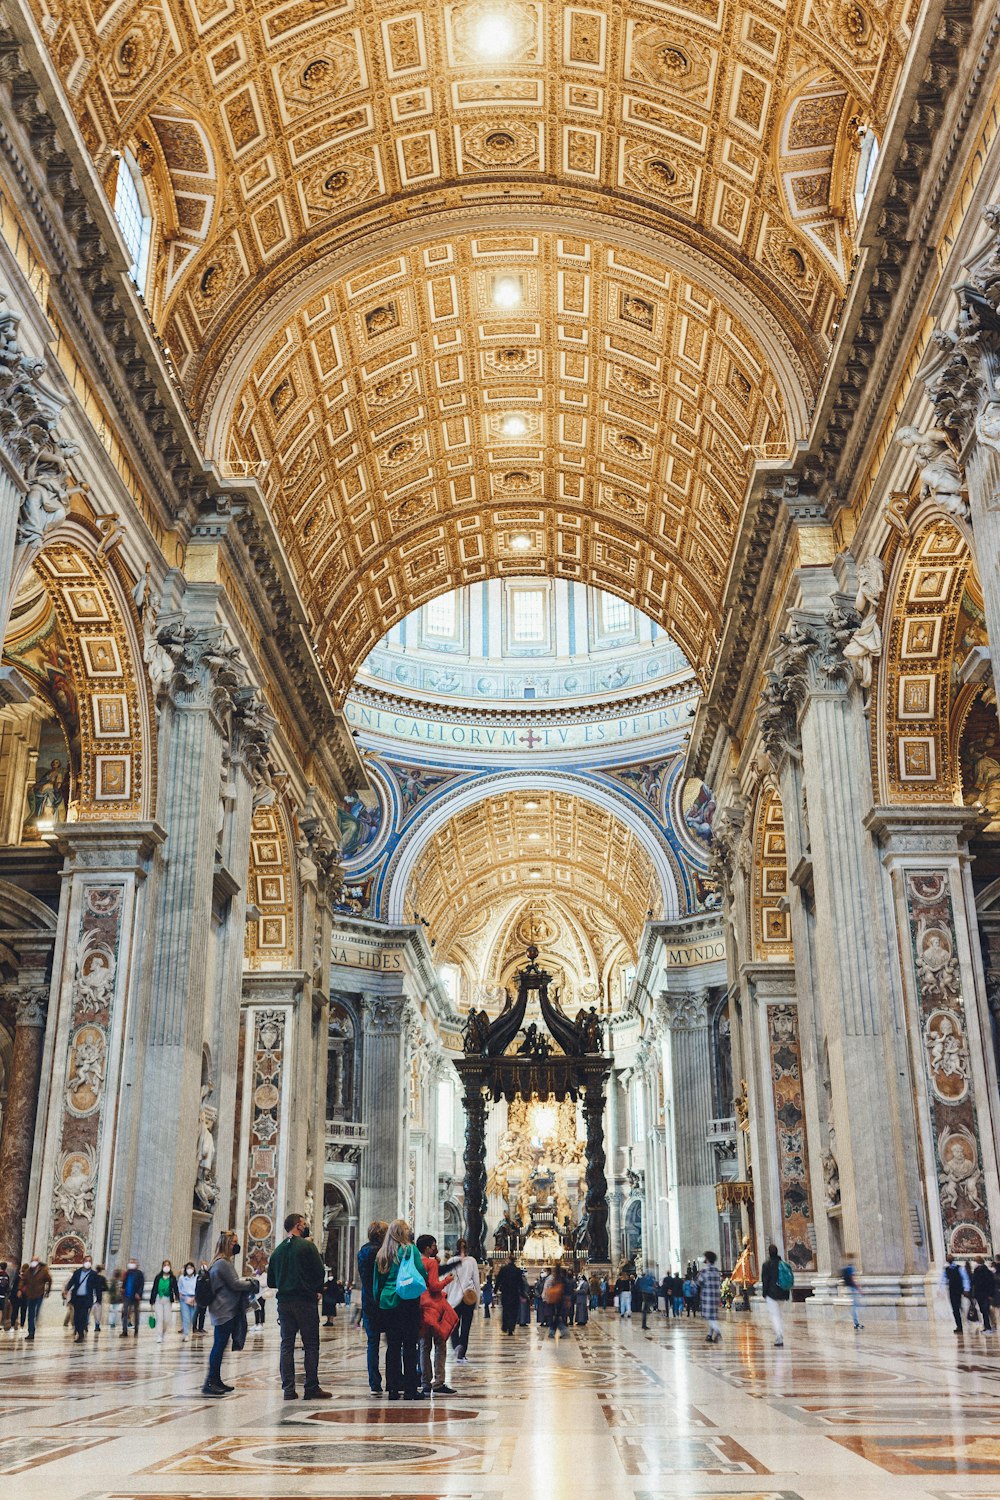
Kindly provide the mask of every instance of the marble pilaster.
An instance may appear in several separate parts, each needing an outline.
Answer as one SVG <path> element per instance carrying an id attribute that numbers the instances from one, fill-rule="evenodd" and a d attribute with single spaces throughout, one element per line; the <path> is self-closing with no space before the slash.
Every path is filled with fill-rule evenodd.
<path id="1" fill-rule="evenodd" d="M 672 1185 L 676 1206 L 680 1265 L 699 1258 L 706 1249 L 719 1249 L 719 1228 L 715 1197 L 715 1159 L 706 1135 L 712 1114 L 711 1037 L 708 1019 L 708 990 L 674 992 L 662 991 L 657 1001 L 657 1014 L 665 1035 L 664 1061 L 667 1090 L 672 1101 Z"/>
<path id="2" fill-rule="evenodd" d="M 28 1238 L 56 1264 L 77 1264 L 87 1249 L 98 1259 L 108 1259 L 120 1249 L 121 1225 L 115 1205 L 128 1165 L 128 1148 L 118 1124 L 133 1085 L 128 1039 L 138 1022 L 140 980 L 149 933 L 149 873 L 165 832 L 155 823 L 57 825 L 54 835 L 65 861 L 52 968 L 53 976 L 41 1074 L 44 1081 L 37 1117 L 36 1154 L 26 1220 Z"/>
<path id="3" fill-rule="evenodd" d="M 359 1221 L 362 1225 L 376 1218 L 390 1221 L 403 1214 L 406 1203 L 406 1096 L 407 1082 L 405 1024 L 407 1001 L 404 995 L 367 990 L 362 996 L 362 1071 L 361 1102 L 362 1116 L 368 1127 L 368 1145 L 361 1162 Z"/>
<path id="4" fill-rule="evenodd" d="M 809 812 L 812 882 L 815 895 L 815 938 L 818 1023 L 829 1062 L 830 1109 L 837 1124 L 843 1251 L 869 1277 L 883 1277 L 882 1290 L 890 1297 L 899 1292 L 900 1278 L 913 1269 L 913 1249 L 904 1158 L 907 1138 L 912 1151 L 912 1105 L 897 1088 L 895 1035 L 900 1021 L 899 978 L 880 901 L 880 871 L 864 820 L 872 802 L 868 736 L 863 701 L 842 651 L 857 622 L 838 593 L 836 577 L 824 567 L 811 567 L 798 573 L 804 608 L 792 610 L 764 688 L 760 728 L 779 775 L 785 756 L 800 759 Z"/>
<path id="5" fill-rule="evenodd" d="M 953 806 L 876 807 L 867 821 L 880 846 L 899 935 L 904 977 L 909 1080 L 916 1104 L 923 1174 L 923 1204 L 932 1260 L 939 1266 L 949 1249 L 961 1257 L 990 1252 L 1000 1227 L 1000 1142 L 997 1073 L 977 925 L 967 841 L 980 820 L 972 810 Z"/>
<path id="6" fill-rule="evenodd" d="M 0 1142 L 0 1259 L 19 1266 L 23 1258 L 22 1231 L 28 1201 L 49 991 L 49 984 L 30 984 L 12 987 L 14 1008 L 14 1038 Z"/>

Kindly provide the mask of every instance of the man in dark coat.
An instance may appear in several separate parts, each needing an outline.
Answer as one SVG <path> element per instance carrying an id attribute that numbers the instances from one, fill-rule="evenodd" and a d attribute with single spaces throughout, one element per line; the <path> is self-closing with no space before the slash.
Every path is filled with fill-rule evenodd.
<path id="1" fill-rule="evenodd" d="M 496 1280 L 496 1289 L 501 1305 L 502 1333 L 512 1336 L 518 1321 L 519 1304 L 524 1280 L 523 1272 L 517 1266 L 515 1256 L 512 1252 L 498 1274 Z"/>

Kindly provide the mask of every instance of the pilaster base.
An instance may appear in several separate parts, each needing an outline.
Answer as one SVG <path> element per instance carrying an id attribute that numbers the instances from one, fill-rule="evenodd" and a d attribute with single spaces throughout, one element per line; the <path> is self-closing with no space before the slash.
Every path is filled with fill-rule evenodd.
<path id="1" fill-rule="evenodd" d="M 861 1316 L 863 1322 L 926 1322 L 934 1317 L 933 1290 L 923 1276 L 867 1275 L 861 1278 Z M 810 1322 L 831 1322 L 850 1318 L 851 1300 L 839 1279 L 816 1279 L 813 1288 L 813 1294 L 803 1305 Z"/>

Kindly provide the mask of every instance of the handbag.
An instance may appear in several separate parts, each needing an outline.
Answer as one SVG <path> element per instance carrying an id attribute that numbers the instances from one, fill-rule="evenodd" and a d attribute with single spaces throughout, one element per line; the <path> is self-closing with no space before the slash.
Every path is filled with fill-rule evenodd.
<path id="1" fill-rule="evenodd" d="M 148 1325 L 150 1329 L 156 1329 L 156 1315 L 151 1313 L 148 1318 Z"/>
<path id="2" fill-rule="evenodd" d="M 473 1307 L 479 1304 L 479 1296 L 476 1290 L 471 1286 L 464 1289 L 461 1300 L 464 1305 Z"/>
<path id="3" fill-rule="evenodd" d="M 406 1251 L 401 1257 L 396 1276 L 396 1292 L 399 1299 L 406 1301 L 418 1300 L 427 1289 L 427 1283 L 421 1269 L 418 1269 L 412 1247 L 407 1246 Z"/>

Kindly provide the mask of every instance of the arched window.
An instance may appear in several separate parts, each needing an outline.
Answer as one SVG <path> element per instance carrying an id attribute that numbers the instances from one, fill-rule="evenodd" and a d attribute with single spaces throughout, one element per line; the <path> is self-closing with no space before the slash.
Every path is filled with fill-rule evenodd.
<path id="1" fill-rule="evenodd" d="M 141 173 L 134 156 L 128 151 L 120 156 L 115 190 L 114 213 L 120 227 L 131 258 L 129 274 L 140 293 L 144 291 L 147 272 L 152 221 Z"/>
<path id="2" fill-rule="evenodd" d="M 874 131 L 870 128 L 865 128 L 860 139 L 860 155 L 855 185 L 855 207 L 857 215 L 860 216 L 872 180 L 879 156 L 879 141 Z"/>

